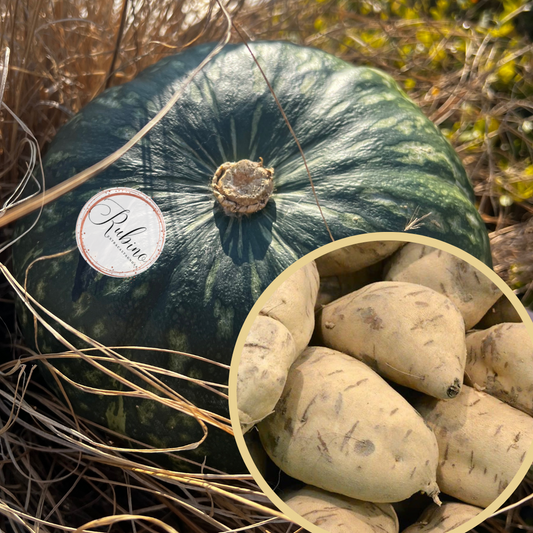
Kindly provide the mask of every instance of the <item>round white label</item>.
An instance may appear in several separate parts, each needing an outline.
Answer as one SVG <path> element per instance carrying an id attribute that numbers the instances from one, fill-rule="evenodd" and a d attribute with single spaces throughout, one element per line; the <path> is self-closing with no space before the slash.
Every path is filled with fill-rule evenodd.
<path id="1" fill-rule="evenodd" d="M 162 251 L 165 240 L 165 224 L 161 211 L 152 199 L 145 194 L 134 189 L 126 188 L 112 188 L 100 192 L 87 202 L 80 213 L 76 227 L 76 237 L 79 250 L 86 261 L 96 270 L 106 275 L 114 277 L 129 277 L 134 276 L 148 269 L 158 258 Z"/>

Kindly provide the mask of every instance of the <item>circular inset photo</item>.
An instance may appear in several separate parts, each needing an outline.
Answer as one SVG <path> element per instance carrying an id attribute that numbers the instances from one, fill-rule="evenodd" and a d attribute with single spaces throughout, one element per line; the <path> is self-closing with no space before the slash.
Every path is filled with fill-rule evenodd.
<path id="1" fill-rule="evenodd" d="M 336 241 L 297 261 L 270 285 L 249 314 L 236 345 L 230 370 L 230 411 L 237 442 L 246 465 L 265 494 L 290 518 L 310 532 L 468 532 L 498 509 L 520 484 L 533 460 L 533 322 L 510 288 L 488 266 L 459 249 L 427 237 L 397 233 L 374 233 Z"/>

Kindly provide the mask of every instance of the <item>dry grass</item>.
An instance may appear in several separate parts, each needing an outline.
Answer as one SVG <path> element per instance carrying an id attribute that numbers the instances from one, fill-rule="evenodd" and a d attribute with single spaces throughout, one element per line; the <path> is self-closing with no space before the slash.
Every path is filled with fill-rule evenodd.
<path id="1" fill-rule="evenodd" d="M 365 15 L 336 1 L 310 2 L 283 0 L 247 3 L 233 0 L 226 4 L 238 29 L 250 40 L 281 38 L 322 48 L 353 62 L 374 65 L 391 73 L 432 120 L 442 127 L 461 156 L 474 182 L 481 212 L 490 229 L 497 273 L 522 292 L 531 291 L 533 246 L 531 180 L 528 169 L 533 160 L 533 138 L 524 128 L 533 105 L 521 89 L 533 85 L 532 44 L 523 38 L 509 51 L 509 41 L 497 34 L 479 33 L 461 23 L 451 26 L 447 21 L 404 20 L 382 17 L 378 11 Z M 250 529 L 278 533 L 299 529 L 276 513 L 248 476 L 192 476 L 164 470 L 152 464 L 146 454 L 126 453 L 117 446 L 120 437 L 76 417 L 31 376 L 35 360 L 46 358 L 23 347 L 13 315 L 16 284 L 7 278 L 0 286 L 1 349 L 23 359 L 0 365 L 0 531 L 133 531 L 230 531 Z M 44 151 L 59 127 L 105 88 L 125 82 L 162 57 L 198 43 L 224 39 L 226 21 L 216 2 L 118 0 L 106 2 L 83 0 L 4 0 L 0 6 L 0 51 L 4 66 L 0 80 L 0 99 L 7 107 L 0 109 L 0 207 L 3 211 L 17 200 L 12 196 L 37 160 L 37 150 Z M 531 509 L 528 502 L 486 522 L 483 530 L 493 532 L 533 530 L 526 520 Z M 162 399 L 209 424 L 228 426 L 227 422 L 195 409 L 166 391 Z M 512 90 L 498 78 L 511 62 L 521 79 Z M 526 481 L 512 498 L 517 502 L 533 491 Z M 0 261 L 9 267 L 9 248 L 0 247 Z M 153 382 L 158 376 L 152 369 L 135 368 Z M 70 352 L 98 364 L 98 359 L 71 347 Z M 117 360 L 116 352 L 104 348 L 100 356 Z M 426 48 L 420 47 L 421 30 L 429 34 Z M 12 230 L 5 226 L 1 239 L 9 243 Z M 233 30 L 230 39 L 237 42 L 241 37 Z"/>
<path id="2" fill-rule="evenodd" d="M 16 531 L 99 531 L 102 527 L 120 531 L 219 531 L 250 530 L 281 532 L 294 531 L 299 528 L 283 517 L 257 489 L 250 477 L 211 474 L 189 475 L 163 469 L 151 462 L 144 446 L 127 452 L 119 446 L 120 436 L 79 419 L 31 376 L 36 361 L 48 362 L 55 357 L 83 356 L 91 365 L 108 372 L 101 364 L 105 360 L 128 366 L 131 372 L 141 374 L 151 387 L 159 387 L 160 397 L 128 382 L 134 394 L 167 404 L 201 421 L 206 432 L 210 423 L 231 433 L 230 422 L 186 403 L 158 380 L 159 370 L 130 364 L 115 351 L 84 339 L 100 350 L 91 354 L 78 351 L 72 346 L 63 354 L 37 355 L 19 344 L 13 317 L 9 317 L 15 292 L 24 297 L 6 268 L 3 272 L 9 282 L 2 287 L 7 313 L 3 316 L 12 351 L 21 359 L 4 364 L 0 369 L 0 529 Z M 61 125 L 106 87 L 127 81 L 148 65 L 169 54 L 196 43 L 222 39 L 227 29 L 221 10 L 196 3 L 159 2 L 156 9 L 143 2 L 29 2 L 9 1 L 0 21 L 0 37 L 5 55 L 1 90 L 4 104 L 1 137 L 1 194 L 3 208 L 14 205 L 13 193 L 30 168 L 38 162 L 36 149 L 43 150 Z M 27 304 L 45 325 L 51 318 L 30 299 Z M 233 1 L 228 10 L 235 15 L 242 6 Z M 217 393 L 225 395 L 224 387 L 205 384 Z M 5 263 L 9 264 L 8 248 L 3 251 Z M 10 239 L 10 227 L 4 229 L 4 238 Z"/>

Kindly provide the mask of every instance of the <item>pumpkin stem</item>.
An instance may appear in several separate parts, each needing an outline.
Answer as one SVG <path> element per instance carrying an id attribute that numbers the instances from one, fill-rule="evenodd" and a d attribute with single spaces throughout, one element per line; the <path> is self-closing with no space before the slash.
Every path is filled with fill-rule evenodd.
<path id="1" fill-rule="evenodd" d="M 215 173 L 212 181 L 213 193 L 227 215 L 232 216 L 237 216 L 245 214 L 251 214 L 264 208 L 273 192 L 273 169 L 264 167 L 262 157 L 259 163 L 244 159 L 237 162 L 227 162 L 221 165 Z"/>

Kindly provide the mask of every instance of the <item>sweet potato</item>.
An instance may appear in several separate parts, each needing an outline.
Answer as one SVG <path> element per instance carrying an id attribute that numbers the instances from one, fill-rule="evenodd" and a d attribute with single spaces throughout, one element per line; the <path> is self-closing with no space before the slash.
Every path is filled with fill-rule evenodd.
<path id="1" fill-rule="evenodd" d="M 287 279 L 281 285 L 260 311 L 260 315 L 266 315 L 281 322 L 290 332 L 293 337 L 298 354 L 306 348 L 312 335 L 315 326 L 314 309 L 320 282 L 315 262 L 311 262 L 298 270 Z"/>
<path id="2" fill-rule="evenodd" d="M 237 381 L 237 402 L 240 424 L 244 433 L 272 412 L 283 390 L 290 366 L 298 355 L 293 337 L 287 328 L 280 322 L 267 316 L 259 315 L 254 322 L 245 342 L 239 363 Z"/>
<path id="3" fill-rule="evenodd" d="M 498 497 L 517 473 L 533 440 L 533 418 L 489 395 L 465 385 L 458 397 L 447 402 L 424 396 L 412 404 L 421 414 L 430 428 L 434 431 L 439 445 L 439 466 L 437 472 L 437 482 L 443 492 L 464 502 L 481 507 L 486 507 Z"/>
<path id="4" fill-rule="evenodd" d="M 446 533 L 451 531 L 478 515 L 483 509 L 463 503 L 445 503 L 441 506 L 432 504 L 425 510 L 416 523 L 403 530 L 402 533 Z"/>
<path id="5" fill-rule="evenodd" d="M 472 386 L 480 388 L 489 394 L 533 416 L 533 342 L 524 323 L 503 323 L 484 330 L 470 332 L 466 337 L 467 349 L 467 360 L 465 374 L 465 382 Z"/>
<path id="6" fill-rule="evenodd" d="M 435 480 L 438 452 L 435 436 L 415 410 L 379 376 L 363 363 L 347 355 L 322 347 L 310 347 L 301 354 L 290 369 L 284 391 L 274 413 L 258 424 L 261 440 L 266 451 L 276 465 L 289 475 L 308 484 L 353 498 L 378 503 L 400 501 L 419 491 L 425 492 L 437 500 L 439 490 Z"/>
<path id="7" fill-rule="evenodd" d="M 244 345 L 239 364 L 237 383 L 237 404 L 242 431 L 246 432 L 256 423 L 272 412 L 282 392 L 290 365 L 308 344 L 313 332 L 315 323 L 314 308 L 319 286 L 319 278 L 315 263 L 311 262 L 298 270 L 281 284 L 262 309 L 253 324 Z"/>
<path id="8" fill-rule="evenodd" d="M 377 241 L 348 246 L 328 253 L 316 259 L 317 267 L 321 277 L 340 275 L 357 271 L 374 264 L 389 256 L 402 246 L 403 242 L 385 241 Z"/>
<path id="9" fill-rule="evenodd" d="M 387 266 L 384 279 L 388 281 L 399 281 L 415 283 L 429 287 L 451 299 L 463 316 L 467 330 L 477 324 L 483 316 L 499 298 L 502 294 L 498 287 L 486 276 L 465 261 L 453 255 L 438 249 L 415 243 L 408 243 L 391 257 Z"/>
<path id="10" fill-rule="evenodd" d="M 398 533 L 399 529 L 398 519 L 393 507 L 389 504 L 378 504 L 357 500 L 322 490 L 308 485 L 301 489 L 285 495 L 283 499 L 287 505 L 305 519 L 331 533 Z"/>
<path id="11" fill-rule="evenodd" d="M 322 311 L 320 330 L 323 341 L 326 346 L 358 358 L 382 375 L 395 382 L 441 399 L 449 399 L 457 395 L 462 385 L 466 355 L 464 320 L 454 304 L 446 297 L 429 288 L 407 282 L 376 282 L 325 306 Z"/>

